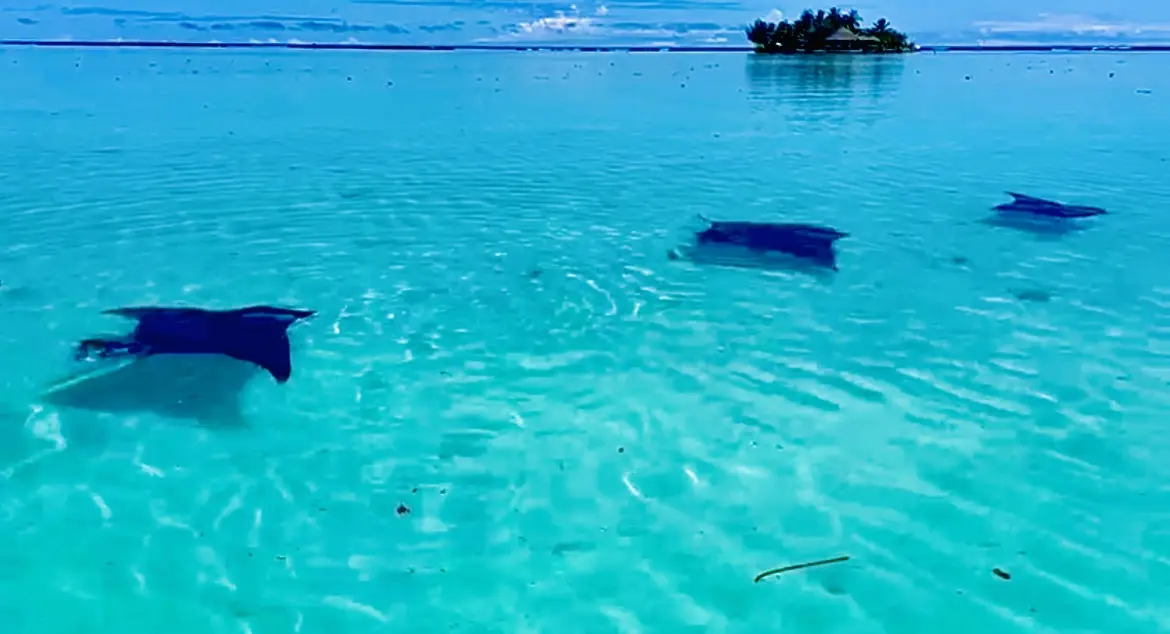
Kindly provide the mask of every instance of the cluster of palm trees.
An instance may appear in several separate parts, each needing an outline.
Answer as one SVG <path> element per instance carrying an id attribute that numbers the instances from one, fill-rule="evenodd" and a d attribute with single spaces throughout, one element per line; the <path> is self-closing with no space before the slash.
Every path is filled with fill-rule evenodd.
<path id="1" fill-rule="evenodd" d="M 843 27 L 860 36 L 869 36 L 863 49 L 879 52 L 905 52 L 913 50 L 913 44 L 906 35 L 891 28 L 888 21 L 882 17 L 869 27 L 862 27 L 862 20 L 857 10 L 843 11 L 836 6 L 826 11 L 805 10 L 797 20 L 774 23 L 758 20 L 746 29 L 747 36 L 759 52 L 780 53 L 811 52 L 824 50 L 829 37 Z"/>

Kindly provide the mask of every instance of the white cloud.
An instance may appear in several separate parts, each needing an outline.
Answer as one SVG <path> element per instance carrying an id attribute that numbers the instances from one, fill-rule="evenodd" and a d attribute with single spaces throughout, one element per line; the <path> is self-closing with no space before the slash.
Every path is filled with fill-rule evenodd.
<path id="1" fill-rule="evenodd" d="M 500 35 L 476 40 L 482 42 L 521 41 L 534 42 L 581 42 L 590 41 L 621 45 L 634 44 L 652 46 L 678 45 L 681 40 L 704 41 L 698 38 L 714 38 L 731 33 L 740 33 L 740 28 L 710 31 L 699 29 L 688 29 L 672 23 L 651 22 L 642 24 L 628 22 L 614 25 L 615 20 L 606 4 L 596 4 L 592 10 L 583 12 L 574 3 L 565 11 L 558 11 L 553 15 L 514 24 L 504 28 Z"/>
<path id="2" fill-rule="evenodd" d="M 587 16 L 581 16 L 575 5 L 570 5 L 570 14 L 558 11 L 553 16 L 541 18 L 528 22 L 521 22 L 515 25 L 517 32 L 526 35 L 535 35 L 577 33 L 590 30 L 593 20 Z M 600 9 L 598 15 L 604 15 Z M 609 11 L 602 7 L 605 12 Z"/>
<path id="3" fill-rule="evenodd" d="M 764 22 L 774 23 L 778 23 L 784 20 L 784 16 L 783 12 L 776 8 L 774 8 L 761 18 Z"/>

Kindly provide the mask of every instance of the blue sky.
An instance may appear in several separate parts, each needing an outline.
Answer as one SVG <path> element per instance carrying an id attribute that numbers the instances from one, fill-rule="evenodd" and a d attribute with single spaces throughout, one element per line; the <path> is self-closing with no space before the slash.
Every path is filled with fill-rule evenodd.
<path id="1" fill-rule="evenodd" d="M 65 4 L 0 0 L 0 38 L 142 39 L 248 41 L 360 41 L 394 43 L 446 43 L 745 44 L 741 26 L 759 17 L 796 16 L 806 5 L 767 0 L 581 0 L 576 3 L 548 0 L 284 0 L 78 0 Z M 857 8 L 867 20 L 885 17 L 921 44 L 1044 42 L 1125 43 L 1170 42 L 1170 0 L 865 0 L 839 6 Z"/>

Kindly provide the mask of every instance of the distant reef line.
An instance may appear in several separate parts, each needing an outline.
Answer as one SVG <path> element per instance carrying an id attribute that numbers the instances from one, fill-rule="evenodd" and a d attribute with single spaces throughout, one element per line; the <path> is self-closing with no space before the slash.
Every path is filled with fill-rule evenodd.
<path id="1" fill-rule="evenodd" d="M 429 51 L 598 52 L 604 53 L 645 52 L 750 53 L 757 49 L 750 46 L 695 46 L 611 45 L 435 44 L 398 44 L 303 42 L 291 43 L 267 42 L 236 42 L 125 40 L 56 40 L 0 39 L 0 47 L 112 48 L 242 49 L 341 50 L 390 51 Z M 920 45 L 911 53 L 978 52 L 1170 52 L 1170 44 L 1149 45 L 1060 44 L 1024 44 L 1020 45 Z M 806 54 L 840 56 L 848 53 L 819 52 Z"/>

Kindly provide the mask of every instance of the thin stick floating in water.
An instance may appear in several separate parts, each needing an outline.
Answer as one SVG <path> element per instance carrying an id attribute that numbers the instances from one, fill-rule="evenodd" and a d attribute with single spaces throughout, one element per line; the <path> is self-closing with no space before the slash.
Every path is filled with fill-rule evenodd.
<path id="1" fill-rule="evenodd" d="M 842 556 L 834 558 L 787 566 L 766 571 L 757 575 L 753 581 L 757 583 L 766 577 L 786 572 L 810 567 L 842 562 L 850 560 L 850 556 Z"/>

